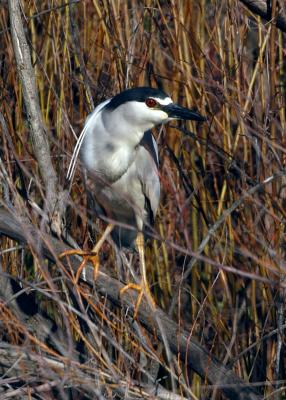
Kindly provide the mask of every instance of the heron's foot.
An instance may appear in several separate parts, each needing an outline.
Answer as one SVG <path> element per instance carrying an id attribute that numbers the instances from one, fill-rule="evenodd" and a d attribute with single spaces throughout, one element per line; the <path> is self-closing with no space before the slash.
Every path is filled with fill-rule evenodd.
<path id="1" fill-rule="evenodd" d="M 80 250 L 77 249 L 73 250 L 69 250 L 60 254 L 59 258 L 61 258 L 65 256 L 78 255 L 84 258 L 80 265 L 78 270 L 77 271 L 75 279 L 75 284 L 77 284 L 80 276 L 83 271 L 83 277 L 85 273 L 86 272 L 84 268 L 87 262 L 91 262 L 93 266 L 94 272 L 94 280 L 96 279 L 98 274 L 100 261 L 98 255 L 101 248 L 107 237 L 111 232 L 113 228 L 113 224 L 108 224 L 104 232 L 95 245 L 91 251 L 92 252 L 87 252 Z"/>
<path id="2" fill-rule="evenodd" d="M 134 318 L 136 318 L 138 313 L 139 308 L 144 294 L 146 295 L 146 298 L 149 304 L 152 308 L 153 308 L 157 307 L 155 302 L 150 291 L 149 287 L 144 284 L 144 282 L 141 282 L 141 284 L 129 283 L 123 287 L 120 291 L 120 296 L 123 296 L 125 292 L 131 289 L 138 291 L 138 297 L 135 304 L 134 311 Z"/>
<path id="3" fill-rule="evenodd" d="M 79 249 L 75 249 L 73 250 L 69 250 L 64 252 L 59 255 L 59 258 L 64 258 L 62 257 L 77 255 L 83 258 L 83 259 L 76 273 L 75 280 L 74 278 L 74 283 L 77 284 L 81 274 L 84 270 L 85 266 L 87 262 L 91 262 L 93 266 L 93 270 L 94 280 L 96 279 L 98 274 L 99 268 L 99 258 L 98 253 L 92 250 L 91 252 L 87 252 Z"/>

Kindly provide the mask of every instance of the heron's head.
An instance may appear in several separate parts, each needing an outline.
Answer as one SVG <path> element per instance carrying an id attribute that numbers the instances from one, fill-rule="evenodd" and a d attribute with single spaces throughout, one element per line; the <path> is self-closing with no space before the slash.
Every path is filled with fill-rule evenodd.
<path id="1" fill-rule="evenodd" d="M 148 87 L 140 87 L 126 90 L 113 97 L 105 107 L 106 111 L 111 111 L 115 119 L 122 120 L 133 126 L 135 128 L 141 129 L 144 131 L 157 125 L 165 123 L 173 119 L 191 120 L 200 121 L 205 121 L 206 119 L 194 110 L 186 108 L 174 103 L 170 97 L 161 90 Z"/>

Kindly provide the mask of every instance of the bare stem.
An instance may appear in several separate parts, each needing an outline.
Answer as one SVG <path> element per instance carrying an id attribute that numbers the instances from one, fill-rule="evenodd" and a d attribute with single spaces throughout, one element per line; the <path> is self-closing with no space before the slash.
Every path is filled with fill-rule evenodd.
<path id="1" fill-rule="evenodd" d="M 46 193 L 46 207 L 50 216 L 53 216 L 59 199 L 57 177 L 51 161 L 50 147 L 47 137 L 47 133 L 41 113 L 35 75 L 31 60 L 31 55 L 29 46 L 25 34 L 21 14 L 21 10 L 19 0 L 8 0 L 12 40 L 18 74 L 23 90 L 24 101 L 25 103 L 34 153 L 38 163 L 41 176 L 43 180 Z M 56 219 L 59 219 L 61 213 L 56 213 Z M 58 222 L 58 229 L 60 225 Z"/>

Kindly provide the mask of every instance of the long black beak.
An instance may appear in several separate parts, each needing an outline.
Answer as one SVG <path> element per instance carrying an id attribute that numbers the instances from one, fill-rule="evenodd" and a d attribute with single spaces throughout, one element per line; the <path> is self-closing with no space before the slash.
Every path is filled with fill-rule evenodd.
<path id="1" fill-rule="evenodd" d="M 179 119 L 188 120 L 202 121 L 206 121 L 206 118 L 199 114 L 197 111 L 180 106 L 179 105 L 174 103 L 169 104 L 161 107 L 163 111 L 164 111 L 168 114 L 169 118 Z"/>

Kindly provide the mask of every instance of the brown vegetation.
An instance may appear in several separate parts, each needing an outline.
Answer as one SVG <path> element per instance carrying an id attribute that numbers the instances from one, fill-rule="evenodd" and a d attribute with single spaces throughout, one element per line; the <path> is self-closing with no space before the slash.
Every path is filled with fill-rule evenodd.
<path id="1" fill-rule="evenodd" d="M 21 15 L 17 0 L 1 1 L 0 12 L 0 234 L 0 398 L 67 399 L 114 398 L 285 399 L 286 363 L 284 339 L 285 321 L 285 137 L 286 133 L 285 112 L 285 15 L 282 1 L 196 0 L 130 0 L 34 1 L 22 0 Z M 133 279 L 130 270 L 138 271 L 137 255 L 120 255 L 109 240 L 105 243 L 100 254 L 100 273 L 95 277 L 88 262 L 78 281 L 76 274 L 82 258 L 70 257 L 58 258 L 63 250 L 78 247 L 88 252 L 103 232 L 106 223 L 90 217 L 88 192 L 79 166 L 72 186 L 68 187 L 65 178 L 71 154 L 86 117 L 96 104 L 126 88 L 145 85 L 161 87 L 182 105 L 196 108 L 209 119 L 206 124 L 172 123 L 157 132 L 160 154 L 162 197 L 152 240 L 148 244 L 146 255 L 149 281 L 159 310 L 153 316 L 143 301 L 136 320 L 132 319 L 135 294 L 128 293 L 121 300 L 118 294 L 123 282 Z"/>

